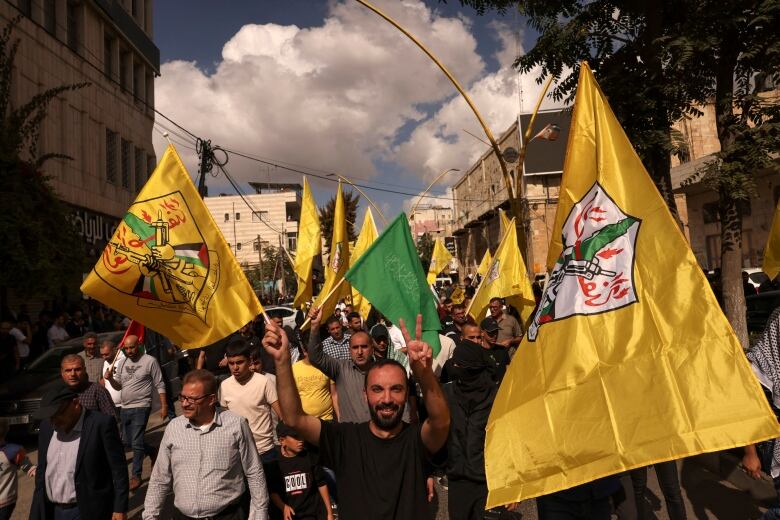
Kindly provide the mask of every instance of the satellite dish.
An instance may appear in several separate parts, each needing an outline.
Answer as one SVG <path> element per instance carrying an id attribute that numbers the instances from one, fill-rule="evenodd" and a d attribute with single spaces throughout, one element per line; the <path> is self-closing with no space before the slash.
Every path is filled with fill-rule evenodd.
<path id="1" fill-rule="evenodd" d="M 503 157 L 506 162 L 511 164 L 516 163 L 519 159 L 519 153 L 516 149 L 512 147 L 507 147 L 509 148 L 504 149 L 502 153 Z"/>

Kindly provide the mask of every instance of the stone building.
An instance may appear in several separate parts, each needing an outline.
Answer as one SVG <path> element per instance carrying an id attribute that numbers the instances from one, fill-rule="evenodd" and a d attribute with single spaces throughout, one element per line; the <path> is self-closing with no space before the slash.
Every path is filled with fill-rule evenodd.
<path id="1" fill-rule="evenodd" d="M 525 230 L 527 241 L 526 259 L 531 275 L 545 273 L 545 263 L 557 206 L 558 192 L 570 121 L 570 113 L 566 110 L 552 110 L 539 112 L 534 127 L 537 131 L 549 124 L 557 125 L 561 130 L 556 141 L 536 139 L 528 143 L 525 164 L 525 174 L 521 176 L 520 196 L 526 209 Z M 478 161 L 466 169 L 464 175 L 453 187 L 455 222 L 453 233 L 456 237 L 458 258 L 464 275 L 474 273 L 486 250 L 495 251 L 500 239 L 500 228 L 499 209 L 509 210 L 507 191 L 498 160 L 489 147 Z M 516 121 L 497 140 L 502 151 L 510 148 L 521 149 L 521 137 Z M 510 176 L 514 177 L 519 163 L 508 163 Z M 519 117 L 523 127 L 527 127 L 529 115 L 523 114 Z"/>
<path id="2" fill-rule="evenodd" d="M 39 144 L 39 153 L 64 153 L 73 160 L 50 160 L 44 166 L 44 172 L 51 177 L 54 190 L 72 209 L 72 217 L 84 242 L 85 252 L 94 259 L 98 256 L 124 213 L 156 164 L 152 138 L 154 119 L 154 77 L 159 74 L 159 51 L 152 41 L 152 0 L 81 0 L 53 1 L 9 0 L 0 3 L 0 18 L 4 24 L 18 15 L 22 16 L 13 37 L 19 40 L 11 96 L 12 106 L 19 106 L 46 89 L 66 84 L 89 83 L 85 88 L 65 93 L 52 102 L 42 128 Z"/>
<path id="3" fill-rule="evenodd" d="M 413 237 L 417 240 L 424 234 L 427 233 L 434 239 L 448 237 L 452 235 L 453 227 L 453 207 L 436 204 L 423 204 L 416 207 L 413 213 L 409 215 Z"/>
<path id="4" fill-rule="evenodd" d="M 278 248 L 280 243 L 292 254 L 297 248 L 298 223 L 300 219 L 302 188 L 301 184 L 256 183 L 250 183 L 256 193 L 243 196 L 237 195 L 226 195 L 206 197 L 204 201 L 212 216 L 238 261 L 244 268 L 260 265 L 263 248 L 270 247 Z"/>

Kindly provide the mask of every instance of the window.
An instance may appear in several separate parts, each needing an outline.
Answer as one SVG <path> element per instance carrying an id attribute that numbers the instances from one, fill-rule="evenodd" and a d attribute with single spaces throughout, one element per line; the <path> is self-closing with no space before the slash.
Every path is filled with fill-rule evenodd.
<path id="1" fill-rule="evenodd" d="M 242 245 L 241 243 L 237 243 L 236 246 L 236 250 L 239 251 L 242 249 Z"/>
<path id="2" fill-rule="evenodd" d="M 129 87 L 129 79 L 130 69 L 129 71 L 131 57 L 129 52 L 125 51 L 120 52 L 119 73 L 119 82 L 122 89 L 127 90 Z"/>
<path id="3" fill-rule="evenodd" d="M 80 51 L 81 37 L 81 4 L 73 1 L 68 1 L 66 10 L 67 18 L 67 44 L 73 51 L 78 53 Z"/>
<path id="4" fill-rule="evenodd" d="M 143 69 L 140 63 L 133 63 L 133 97 L 137 100 L 143 101 L 143 89 L 145 78 L 143 73 Z"/>
<path id="5" fill-rule="evenodd" d="M 156 157 L 153 155 L 148 155 L 147 158 L 147 180 L 152 174 L 156 166 Z"/>
<path id="6" fill-rule="evenodd" d="M 238 212 L 236 212 L 235 215 L 235 219 L 236 221 L 240 221 L 241 214 Z"/>
<path id="7" fill-rule="evenodd" d="M 121 186 L 124 188 L 129 188 L 130 184 L 131 170 L 130 171 L 131 152 L 132 144 L 128 141 L 122 138 L 121 145 Z"/>
<path id="8" fill-rule="evenodd" d="M 719 222 L 720 218 L 719 217 L 718 203 L 716 202 L 704 203 L 702 207 L 703 217 L 704 223 L 707 224 Z"/>
<path id="9" fill-rule="evenodd" d="M 295 252 L 297 249 L 297 232 L 287 233 L 287 247 L 288 251 Z"/>
<path id="10" fill-rule="evenodd" d="M 43 22 L 45 30 L 51 34 L 56 35 L 56 0 L 43 0 Z"/>
<path id="11" fill-rule="evenodd" d="M 259 244 L 257 240 L 253 241 L 253 251 L 259 251 Z"/>
<path id="12" fill-rule="evenodd" d="M 18 0 L 18 7 L 21 12 L 27 17 L 31 17 L 32 13 L 32 0 Z"/>
<path id="13" fill-rule="evenodd" d="M 142 189 L 145 183 L 146 177 L 144 174 L 144 170 L 146 163 L 145 152 L 143 149 L 135 147 L 135 159 L 134 163 L 135 181 L 135 191 L 138 192 Z"/>
<path id="14" fill-rule="evenodd" d="M 254 211 L 256 212 L 252 212 L 252 222 L 257 222 L 268 221 L 268 211 Z"/>
<path id="15" fill-rule="evenodd" d="M 106 128 L 106 180 L 111 183 L 116 183 L 117 177 L 117 146 L 118 134 Z"/>
<path id="16" fill-rule="evenodd" d="M 113 79 L 114 67 L 114 39 L 110 35 L 106 34 L 104 37 L 104 73 L 109 79 Z"/>
<path id="17" fill-rule="evenodd" d="M 229 213 L 225 213 L 224 216 L 224 220 L 225 222 L 229 222 L 230 218 L 230 214 Z"/>

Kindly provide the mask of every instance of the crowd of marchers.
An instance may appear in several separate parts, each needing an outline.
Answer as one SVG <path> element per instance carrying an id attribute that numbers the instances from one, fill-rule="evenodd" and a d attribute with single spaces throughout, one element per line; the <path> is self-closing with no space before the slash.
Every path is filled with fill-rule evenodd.
<path id="1" fill-rule="evenodd" d="M 9 518 L 16 504 L 17 470 L 23 467 L 36 481 L 29 519 L 126 519 L 130 495 L 145 492 L 142 519 L 364 519 L 426 519 L 435 514 L 435 492 L 445 492 L 450 519 L 519 518 L 518 503 L 486 512 L 487 486 L 484 465 L 485 430 L 493 401 L 523 334 L 514 310 L 497 297 L 490 302 L 488 316 L 477 323 L 466 313 L 466 306 L 444 298 L 439 308 L 442 321 L 439 352 L 421 339 L 421 323 L 396 323 L 374 311 L 367 320 L 343 303 L 324 320 L 319 309 L 309 310 L 306 330 L 284 324 L 281 316 L 259 317 L 228 338 L 191 356 L 179 397 L 182 414 L 176 418 L 158 359 L 144 350 L 135 336 L 127 336 L 121 353 L 110 340 L 99 344 L 94 333 L 84 335 L 84 351 L 61 358 L 61 383 L 45 395 L 36 416 L 41 419 L 37 466 L 31 464 L 22 447 L 5 441 L 8 425 L 0 423 L 0 520 Z M 645 518 L 647 468 L 642 468 L 535 499 L 540 520 Z M 764 336 L 747 355 L 769 393 L 780 384 L 780 311 L 773 314 Z M 670 519 L 686 519 L 676 462 L 654 465 Z M 756 478 L 775 469 L 774 443 L 746 448 L 743 465 Z M 169 419 L 159 446 L 149 446 L 144 436 L 156 394 L 160 395 L 160 418 Z M 143 461 L 148 455 L 153 465 L 148 481 L 142 481 Z M 3 322 L 0 339 L 17 339 Z M 129 471 L 126 452 L 132 452 Z"/>

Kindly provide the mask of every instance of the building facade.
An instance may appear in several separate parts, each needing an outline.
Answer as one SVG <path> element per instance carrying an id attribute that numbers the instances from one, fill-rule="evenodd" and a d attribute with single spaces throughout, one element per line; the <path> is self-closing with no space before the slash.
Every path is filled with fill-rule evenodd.
<path id="1" fill-rule="evenodd" d="M 424 234 L 427 233 L 434 239 L 452 236 L 453 226 L 453 208 L 448 206 L 440 205 L 430 205 L 420 204 L 414 210 L 409 216 L 413 235 L 416 241 Z"/>
<path id="2" fill-rule="evenodd" d="M 263 249 L 268 247 L 279 248 L 280 244 L 292 254 L 297 248 L 298 225 L 300 218 L 302 185 L 296 184 L 250 183 L 256 193 L 243 196 L 237 195 L 225 195 L 206 197 L 204 201 L 219 229 L 242 267 L 254 267 L 261 263 L 263 256 Z"/>
<path id="3" fill-rule="evenodd" d="M 43 168 L 57 194 L 72 209 L 72 218 L 83 240 L 85 251 L 90 258 L 97 258 L 122 217 L 156 164 L 152 140 L 154 117 L 154 77 L 159 74 L 159 51 L 152 41 L 152 0 L 41 0 L 0 0 L 0 18 L 4 24 L 18 16 L 20 20 L 12 38 L 19 40 L 12 83 L 11 105 L 19 107 L 41 91 L 62 85 L 88 83 L 82 88 L 64 93 L 52 101 L 42 127 L 39 143 L 39 153 L 59 153 L 70 156 L 72 160 L 49 160 Z"/>

